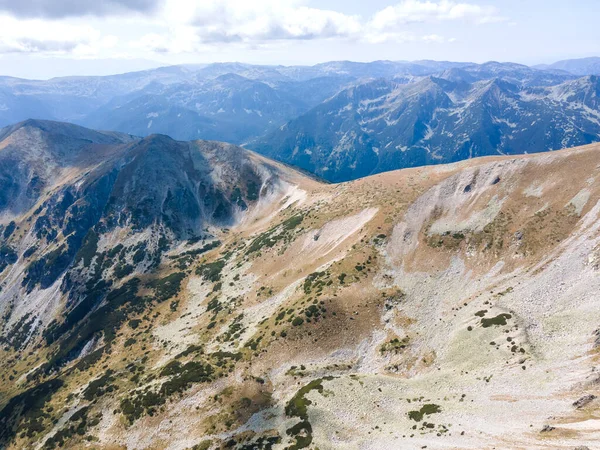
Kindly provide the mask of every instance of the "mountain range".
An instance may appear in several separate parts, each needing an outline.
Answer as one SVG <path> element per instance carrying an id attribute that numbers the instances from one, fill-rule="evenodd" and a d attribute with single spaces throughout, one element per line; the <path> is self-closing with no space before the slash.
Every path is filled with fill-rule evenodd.
<path id="1" fill-rule="evenodd" d="M 30 120 L 0 129 L 0 447 L 9 450 L 28 448 L 162 449 L 443 448 L 595 448 L 600 444 L 599 423 L 600 291 L 600 148 L 599 144 L 544 154 L 477 158 L 457 163 L 388 172 L 340 184 L 328 184 L 238 146 L 211 141 L 177 141 L 161 134 L 144 137 L 92 130 L 60 122 Z M 447 81 L 427 78 L 414 85 L 443 97 Z M 481 85 L 491 97 L 504 89 L 499 82 Z M 388 89 L 387 81 L 370 86 L 371 92 Z"/>
<path id="2" fill-rule="evenodd" d="M 175 66 L 103 77 L 69 77 L 38 81 L 0 77 L 0 127 L 31 118 L 66 121 L 95 129 L 111 130 L 138 136 L 165 134 L 180 140 L 208 139 L 240 144 L 281 161 L 315 173 L 330 181 L 341 181 L 384 171 L 424 164 L 445 163 L 475 156 L 555 150 L 598 141 L 598 66 L 595 58 L 565 61 L 547 66 L 530 67 L 512 63 L 483 63 L 420 61 L 331 62 L 310 66 L 261 66 L 237 63 Z"/>
<path id="3" fill-rule="evenodd" d="M 544 85 L 536 77 L 532 85 L 531 73 L 526 73 L 509 81 L 505 78 L 488 78 L 487 71 L 482 79 L 471 72 L 459 69 L 450 69 L 437 77 L 429 76 L 408 84 L 381 79 L 348 88 L 309 111 L 249 145 L 258 152 L 305 169 L 331 181 L 345 181 L 389 170 L 433 164 L 453 162 L 478 156 L 540 152 L 600 141 L 600 77 L 590 76 L 555 84 Z"/>
<path id="4" fill-rule="evenodd" d="M 533 66 L 543 70 L 556 70 L 565 71 L 577 76 L 596 75 L 600 74 L 600 57 L 589 57 L 585 58 L 564 60 L 551 64 Z"/>

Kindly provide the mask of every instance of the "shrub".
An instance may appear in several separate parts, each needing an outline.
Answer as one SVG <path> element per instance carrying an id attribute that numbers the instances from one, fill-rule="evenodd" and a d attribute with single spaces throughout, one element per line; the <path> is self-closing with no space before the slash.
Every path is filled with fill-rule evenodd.
<path id="1" fill-rule="evenodd" d="M 225 265 L 225 259 L 220 259 L 213 262 L 204 264 L 200 266 L 196 269 L 196 275 L 201 276 L 207 280 L 213 282 L 218 282 L 221 278 L 221 273 Z"/>

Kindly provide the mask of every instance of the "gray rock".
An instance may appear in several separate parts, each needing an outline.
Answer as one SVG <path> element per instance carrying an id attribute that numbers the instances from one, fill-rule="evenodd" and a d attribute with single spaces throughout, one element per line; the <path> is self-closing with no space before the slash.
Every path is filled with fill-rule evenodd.
<path id="1" fill-rule="evenodd" d="M 578 409 L 579 409 L 585 406 L 594 400 L 597 396 L 590 394 L 582 397 L 573 403 L 573 407 L 574 406 Z"/>

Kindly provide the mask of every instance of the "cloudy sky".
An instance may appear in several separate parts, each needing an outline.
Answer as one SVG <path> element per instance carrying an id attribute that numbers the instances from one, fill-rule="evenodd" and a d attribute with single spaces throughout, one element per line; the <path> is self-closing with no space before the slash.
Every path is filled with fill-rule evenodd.
<path id="1" fill-rule="evenodd" d="M 561 59 L 600 55 L 597 21 L 600 16 L 600 1 L 594 0 L 358 0 L 0 0 L 0 75 L 42 78 L 64 75 L 117 73 L 169 64 L 235 61 L 265 64 L 311 64 L 332 60 L 370 61 L 379 59 L 400 60 L 428 59 L 483 62 L 488 60 L 511 61 L 532 64 L 552 62 Z"/>

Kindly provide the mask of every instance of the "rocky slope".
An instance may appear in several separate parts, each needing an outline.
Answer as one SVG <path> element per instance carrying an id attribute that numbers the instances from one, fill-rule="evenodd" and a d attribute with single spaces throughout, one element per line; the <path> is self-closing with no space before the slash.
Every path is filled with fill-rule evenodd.
<path id="1" fill-rule="evenodd" d="M 532 156 L 483 158 L 450 165 L 403 170 L 336 185 L 326 185 L 239 148 L 208 142 L 183 143 L 159 135 L 141 140 L 115 134 L 116 144 L 86 148 L 84 162 L 60 165 L 26 207 L 4 213 L 2 233 L 0 389 L 0 445 L 9 448 L 181 449 L 420 448 L 594 448 L 600 444 L 598 389 L 600 254 L 600 149 L 598 145 Z M 1 147 L 0 158 L 24 159 L 44 123 L 30 123 L 3 132 L 3 142 L 12 137 L 13 145 Z M 42 133 L 46 142 L 57 142 L 61 127 Z M 109 138 L 90 131 L 90 141 Z M 18 130 L 29 138 L 16 139 Z"/>
<path id="2" fill-rule="evenodd" d="M 421 165 L 454 162 L 474 157 L 501 154 L 518 154 L 553 150 L 600 141 L 600 80 L 596 75 L 554 84 L 556 79 L 541 79 L 539 73 L 524 66 L 491 63 L 466 69 L 451 69 L 438 76 L 430 76 L 410 82 L 380 79 L 349 88 L 248 146 L 264 155 L 301 167 L 336 183 L 384 171 Z"/>

